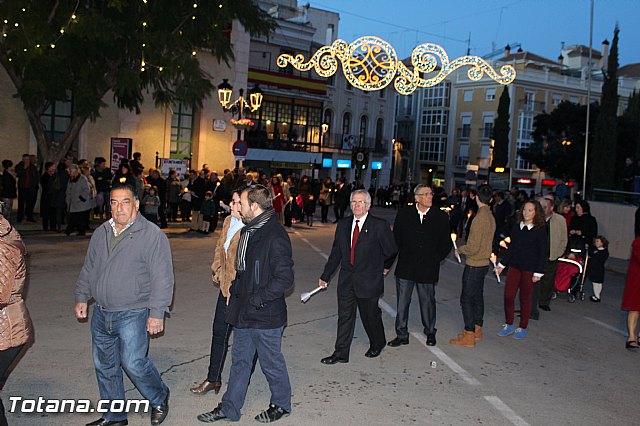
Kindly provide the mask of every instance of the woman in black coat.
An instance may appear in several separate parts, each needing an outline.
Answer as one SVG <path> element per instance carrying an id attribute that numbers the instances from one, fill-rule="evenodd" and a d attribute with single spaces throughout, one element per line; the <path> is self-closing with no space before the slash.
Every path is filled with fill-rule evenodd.
<path id="1" fill-rule="evenodd" d="M 569 246 L 577 248 L 584 249 L 585 245 L 590 249 L 598 232 L 597 220 L 590 214 L 590 207 L 588 201 L 581 200 L 577 202 L 575 207 L 576 215 L 573 216 L 569 225 Z"/>

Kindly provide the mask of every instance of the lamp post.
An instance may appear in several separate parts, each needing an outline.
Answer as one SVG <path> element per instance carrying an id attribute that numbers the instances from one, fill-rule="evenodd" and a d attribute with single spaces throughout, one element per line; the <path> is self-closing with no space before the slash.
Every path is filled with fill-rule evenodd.
<path id="1" fill-rule="evenodd" d="M 244 97 L 244 90 L 239 88 L 239 96 L 235 101 L 231 101 L 233 91 L 233 87 L 229 84 L 228 79 L 223 79 L 223 81 L 218 87 L 218 100 L 224 111 L 232 113 L 232 118 L 235 114 L 239 115 L 237 120 L 233 118 L 230 121 L 238 131 L 237 134 L 237 140 L 243 140 L 243 131 L 248 127 L 254 125 L 251 120 L 243 117 L 244 110 L 248 110 L 255 113 L 261 106 L 263 98 L 263 94 L 258 85 L 255 85 L 252 89 L 248 91 L 249 97 L 249 103 Z M 242 166 L 241 162 L 236 166 Z"/>

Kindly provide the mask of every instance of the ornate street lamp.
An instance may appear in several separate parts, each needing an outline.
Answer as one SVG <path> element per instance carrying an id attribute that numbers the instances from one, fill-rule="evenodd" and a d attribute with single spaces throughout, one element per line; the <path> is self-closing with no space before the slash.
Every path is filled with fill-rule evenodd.
<path id="1" fill-rule="evenodd" d="M 233 102 L 231 102 L 233 87 L 228 83 L 228 79 L 223 79 L 223 82 L 218 87 L 218 98 L 219 102 L 225 111 L 231 111 L 233 114 L 238 113 L 240 119 L 242 116 L 243 110 L 247 109 L 253 112 L 257 111 L 261 106 L 263 98 L 263 93 L 257 84 L 248 92 L 249 96 L 249 103 L 243 96 L 245 90 L 241 89 L 239 91 L 239 97 Z"/>

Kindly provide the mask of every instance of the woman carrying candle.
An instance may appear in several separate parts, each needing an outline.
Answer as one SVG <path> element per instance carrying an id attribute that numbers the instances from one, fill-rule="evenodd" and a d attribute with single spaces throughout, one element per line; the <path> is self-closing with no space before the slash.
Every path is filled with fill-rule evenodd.
<path id="1" fill-rule="evenodd" d="M 511 241 L 507 250 L 497 267 L 495 271 L 500 274 L 505 266 L 509 266 L 504 293 L 505 324 L 497 335 L 504 337 L 513 334 L 515 339 L 521 339 L 527 337 L 527 330 L 531 309 L 531 297 L 533 286 L 538 283 L 543 275 L 545 259 L 547 257 L 548 239 L 545 227 L 545 217 L 544 212 L 539 202 L 534 200 L 528 200 L 524 205 L 511 232 Z M 515 299 L 518 289 L 520 302 L 520 321 L 518 329 L 514 329 Z"/>

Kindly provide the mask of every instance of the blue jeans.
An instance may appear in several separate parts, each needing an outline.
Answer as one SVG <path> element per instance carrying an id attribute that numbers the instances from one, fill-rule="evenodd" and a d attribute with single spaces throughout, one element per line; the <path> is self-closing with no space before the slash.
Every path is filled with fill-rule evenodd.
<path id="1" fill-rule="evenodd" d="M 408 324 L 409 309 L 414 286 L 416 287 L 419 302 L 424 334 L 435 334 L 437 330 L 435 329 L 436 316 L 435 283 L 421 283 L 396 277 L 397 301 L 397 312 L 395 324 L 396 333 L 398 338 L 405 340 L 409 339 Z"/>
<path id="2" fill-rule="evenodd" d="M 252 371 L 254 356 L 257 353 L 261 369 L 268 382 L 271 393 L 270 403 L 275 404 L 291 413 L 291 387 L 284 357 L 281 351 L 281 340 L 284 327 L 273 329 L 234 328 L 234 336 L 232 350 L 232 362 L 227 390 L 223 396 L 221 403 L 222 411 L 229 420 L 236 421 L 240 419 Z"/>
<path id="3" fill-rule="evenodd" d="M 460 300 L 466 331 L 475 332 L 475 325 L 483 326 L 484 305 L 483 294 L 484 282 L 489 266 L 477 267 L 466 265 L 464 269 L 462 280 L 462 290 Z"/>
<path id="4" fill-rule="evenodd" d="M 142 396 L 150 402 L 151 406 L 157 406 L 163 404 L 169 393 L 169 389 L 163 382 L 157 370 L 152 362 L 148 357 L 149 337 L 146 330 L 148 312 L 147 308 L 116 312 L 106 312 L 96 303 L 91 323 L 93 358 L 101 400 L 126 400 L 124 388 L 122 371 L 123 369 Z M 104 413 L 103 418 L 110 421 L 119 421 L 127 418 L 127 413 Z"/>

